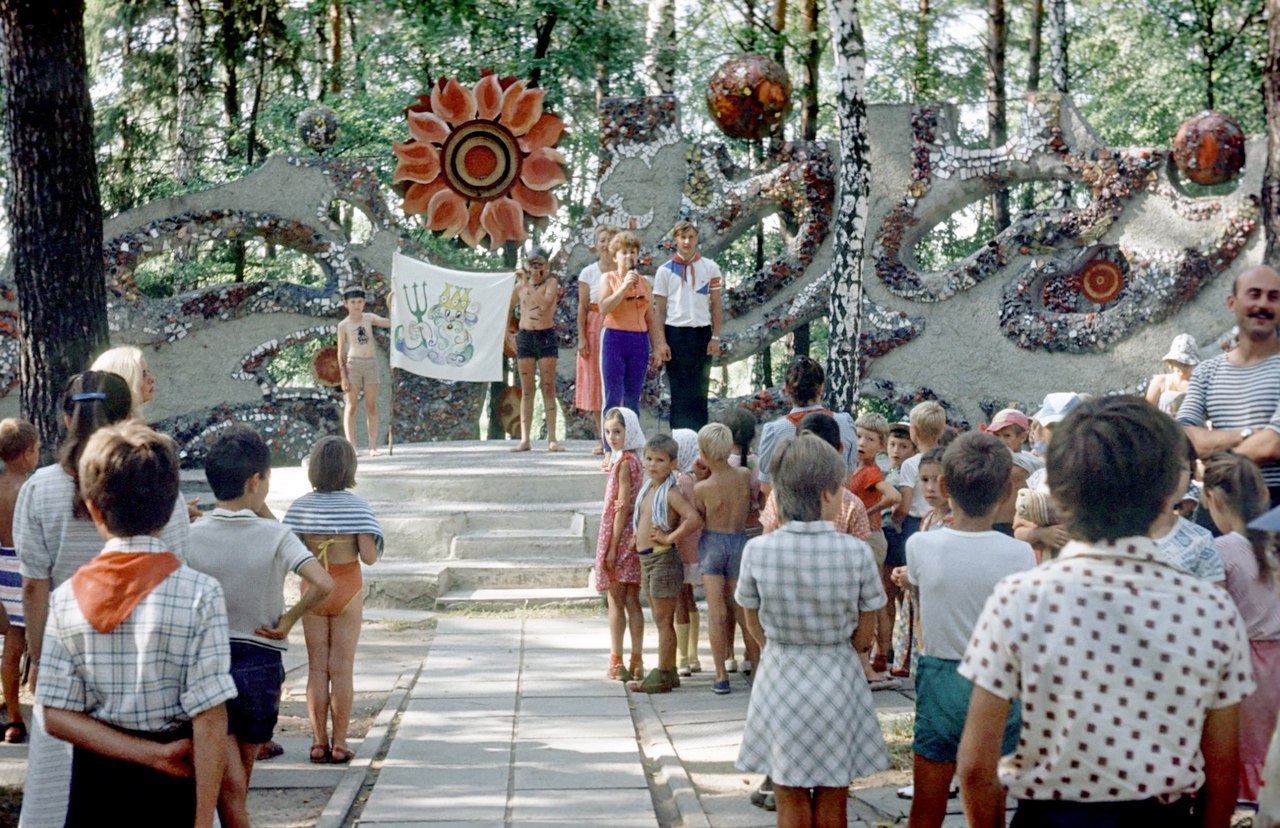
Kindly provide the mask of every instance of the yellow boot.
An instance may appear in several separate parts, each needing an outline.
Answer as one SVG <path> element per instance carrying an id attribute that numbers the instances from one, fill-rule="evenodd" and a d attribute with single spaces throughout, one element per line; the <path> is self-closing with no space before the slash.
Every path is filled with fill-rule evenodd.
<path id="1" fill-rule="evenodd" d="M 698 658 L 700 615 L 696 610 L 690 612 L 690 619 L 687 646 L 687 666 L 691 673 L 697 673 L 702 670 Z"/>
<path id="2" fill-rule="evenodd" d="M 688 676 L 692 674 L 688 665 L 688 647 L 690 627 L 690 623 L 675 623 L 674 625 L 677 642 L 676 664 L 678 676 Z"/>

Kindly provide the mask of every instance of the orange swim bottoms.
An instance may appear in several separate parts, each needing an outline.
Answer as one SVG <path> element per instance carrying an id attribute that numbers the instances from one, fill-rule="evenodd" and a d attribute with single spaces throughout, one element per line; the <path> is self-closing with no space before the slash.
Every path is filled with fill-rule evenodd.
<path id="1" fill-rule="evenodd" d="M 348 563 L 327 565 L 326 569 L 334 580 L 334 589 L 320 604 L 311 610 L 312 614 L 323 616 L 337 616 L 343 614 L 362 589 L 363 584 L 360 561 L 355 561 Z M 304 580 L 300 587 L 304 596 L 311 585 Z"/>

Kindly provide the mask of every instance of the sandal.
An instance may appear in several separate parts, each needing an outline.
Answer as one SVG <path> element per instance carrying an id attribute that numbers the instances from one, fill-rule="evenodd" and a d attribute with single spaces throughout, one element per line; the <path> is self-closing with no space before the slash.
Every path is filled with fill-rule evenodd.
<path id="1" fill-rule="evenodd" d="M 265 743 L 260 746 L 257 756 L 256 761 L 265 761 L 284 754 L 284 748 L 273 740 Z"/>
<path id="2" fill-rule="evenodd" d="M 316 743 L 311 746 L 310 753 L 310 762 L 314 764 L 328 764 L 331 760 L 331 753 L 328 745 L 321 743 Z"/>
<path id="3" fill-rule="evenodd" d="M 25 742 L 28 737 L 28 731 L 23 721 L 16 721 L 4 725 L 4 742 L 12 744 L 20 744 Z"/>
<path id="4" fill-rule="evenodd" d="M 335 745 L 331 748 L 330 755 L 330 762 L 334 764 L 344 764 L 349 763 L 355 754 L 346 747 Z"/>

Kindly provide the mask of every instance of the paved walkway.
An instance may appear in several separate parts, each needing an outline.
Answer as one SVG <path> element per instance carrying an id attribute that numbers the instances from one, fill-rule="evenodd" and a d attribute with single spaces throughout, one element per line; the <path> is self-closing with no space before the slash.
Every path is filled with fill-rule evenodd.
<path id="1" fill-rule="evenodd" d="M 602 678 L 607 662 L 603 618 L 484 619 L 441 616 L 420 674 L 406 694 L 384 758 L 374 762 L 376 779 L 359 816 L 359 824 L 371 826 L 655 825 L 724 826 L 773 826 L 774 816 L 750 805 L 747 797 L 761 779 L 733 768 L 749 698 L 749 683 L 740 675 L 732 677 L 733 694 L 719 697 L 711 692 L 711 675 L 702 672 L 670 695 L 628 695 L 621 684 Z M 887 787 L 859 791 L 849 798 L 852 826 L 888 824 L 905 815 L 906 803 Z M 891 718 L 911 711 L 910 692 L 875 693 L 881 713 Z"/>

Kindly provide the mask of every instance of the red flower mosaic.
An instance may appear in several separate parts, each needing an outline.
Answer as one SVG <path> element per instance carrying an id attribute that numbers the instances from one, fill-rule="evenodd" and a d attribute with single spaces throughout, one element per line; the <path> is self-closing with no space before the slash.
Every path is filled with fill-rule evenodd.
<path id="1" fill-rule="evenodd" d="M 447 238 L 458 237 L 473 248 L 486 239 L 495 250 L 507 241 L 526 240 L 525 216 L 541 218 L 554 214 L 559 205 L 551 190 L 567 181 L 563 168 L 566 159 L 555 147 L 565 131 L 561 117 L 543 111 L 544 90 L 528 88 L 525 81 L 509 77 L 500 79 L 487 70 L 473 88 L 443 76 L 405 112 L 412 138 L 404 143 L 393 142 L 393 151 L 399 161 L 393 176 L 393 183 L 407 182 L 402 208 L 407 215 L 419 215 L 425 226 Z"/>

